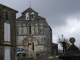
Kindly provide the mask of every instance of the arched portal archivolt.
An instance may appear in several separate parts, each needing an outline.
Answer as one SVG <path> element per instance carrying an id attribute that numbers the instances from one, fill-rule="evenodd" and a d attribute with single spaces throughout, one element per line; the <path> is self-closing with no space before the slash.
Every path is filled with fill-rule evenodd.
<path id="1" fill-rule="evenodd" d="M 38 42 L 36 38 L 32 37 L 28 37 L 24 39 L 22 43 L 23 43 L 23 47 L 24 46 L 29 50 L 33 50 L 34 51 L 36 45 L 37 47 L 38 43 Z"/>
<path id="2" fill-rule="evenodd" d="M 34 37 L 29 37 L 25 38 L 22 42 L 23 45 L 27 45 L 29 41 L 30 42 L 33 42 L 35 44 L 33 45 L 38 45 L 38 42 L 36 38 Z"/>

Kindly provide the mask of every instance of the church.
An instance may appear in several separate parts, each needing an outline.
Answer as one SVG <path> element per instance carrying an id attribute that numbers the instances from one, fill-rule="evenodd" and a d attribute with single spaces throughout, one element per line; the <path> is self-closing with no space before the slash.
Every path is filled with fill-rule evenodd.
<path id="1" fill-rule="evenodd" d="M 17 40 L 16 39 L 17 44 L 17 48 L 21 48 L 26 50 L 31 51 L 38 53 L 39 52 L 43 54 L 50 54 L 52 51 L 52 30 L 50 26 L 48 24 L 45 18 L 42 17 L 37 14 L 39 13 L 35 11 L 30 7 L 21 13 L 22 15 L 18 18 L 17 18 L 16 22 L 16 26 Z"/>

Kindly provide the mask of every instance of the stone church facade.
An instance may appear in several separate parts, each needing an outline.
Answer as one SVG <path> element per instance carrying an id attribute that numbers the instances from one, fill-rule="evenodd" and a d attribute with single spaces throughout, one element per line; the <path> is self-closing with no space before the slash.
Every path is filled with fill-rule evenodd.
<path id="1" fill-rule="evenodd" d="M 51 49 L 52 51 L 52 30 L 50 26 L 48 24 L 45 18 L 42 17 L 38 15 L 39 14 L 30 7 L 21 13 L 23 14 L 18 18 L 17 17 L 16 23 L 17 27 L 16 25 L 17 31 L 17 48 L 21 48 L 25 49 L 29 51 L 39 52 L 48 54 L 52 52 Z"/>

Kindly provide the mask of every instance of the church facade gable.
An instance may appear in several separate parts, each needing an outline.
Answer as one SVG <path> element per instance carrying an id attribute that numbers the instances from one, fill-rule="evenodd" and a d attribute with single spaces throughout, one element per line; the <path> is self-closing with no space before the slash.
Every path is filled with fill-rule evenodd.
<path id="1" fill-rule="evenodd" d="M 52 36 L 52 30 L 51 32 L 50 27 L 47 23 L 46 19 L 38 15 L 39 14 L 32 9 L 33 8 L 28 8 L 28 9 L 23 12 L 22 11 L 22 16 L 19 17 L 19 19 L 18 17 L 16 22 L 17 28 L 17 48 L 21 48 L 31 51 L 31 50 L 35 52 L 40 52 L 44 53 L 44 52 L 49 54 L 51 51 L 52 38 L 49 36 Z M 26 18 L 26 15 L 28 12 L 28 16 Z"/>

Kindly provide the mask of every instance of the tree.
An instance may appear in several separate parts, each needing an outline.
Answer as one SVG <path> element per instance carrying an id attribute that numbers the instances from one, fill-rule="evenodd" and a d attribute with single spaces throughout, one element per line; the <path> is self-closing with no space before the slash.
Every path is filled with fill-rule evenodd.
<path id="1" fill-rule="evenodd" d="M 63 38 L 59 38 L 58 41 L 58 42 L 61 46 L 62 48 L 63 46 L 63 54 L 66 50 L 70 45 L 70 44 L 69 40 L 64 38 L 63 35 L 61 37 Z"/>

